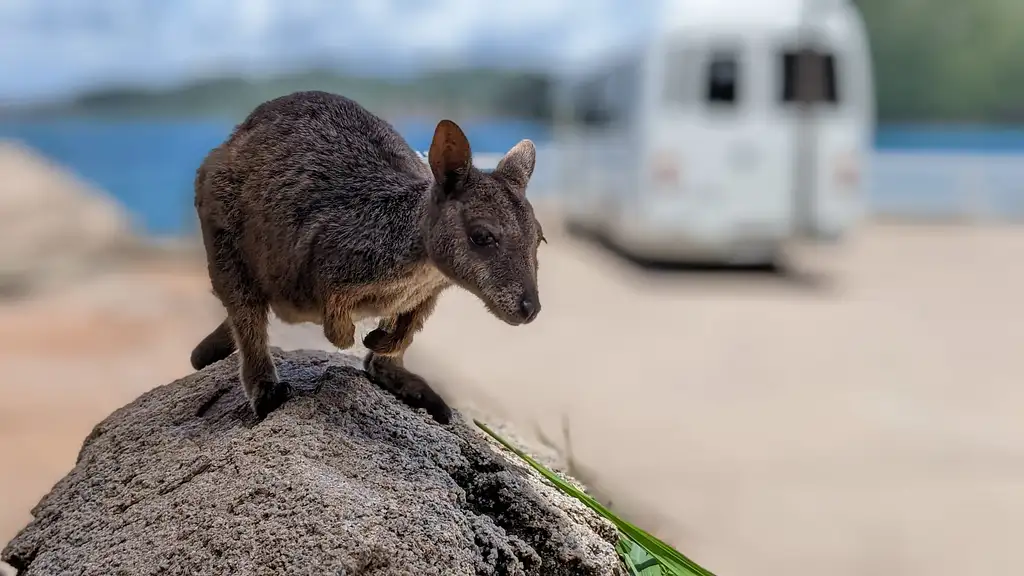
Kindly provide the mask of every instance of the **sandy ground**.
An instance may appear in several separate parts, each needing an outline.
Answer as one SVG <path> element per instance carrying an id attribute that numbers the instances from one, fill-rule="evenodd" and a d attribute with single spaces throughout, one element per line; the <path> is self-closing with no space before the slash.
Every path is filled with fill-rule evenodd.
<path id="1" fill-rule="evenodd" d="M 780 278 L 699 273 L 642 273 L 601 251 L 555 236 L 541 255 L 542 314 L 533 325 L 514 328 L 502 325 L 467 294 L 450 291 L 409 354 L 408 364 L 428 376 L 459 406 L 473 406 L 560 443 L 562 422 L 568 422 L 578 472 L 620 511 L 649 528 L 719 575 L 1019 574 L 1024 564 L 1013 548 L 1024 536 L 1024 358 L 1021 346 L 1024 321 L 1024 229 L 874 226 L 847 249 L 835 283 L 793 282 Z M 201 267 L 181 265 L 107 276 L 37 300 L 0 305 L 0 389 L 5 400 L 0 407 L 0 541 L 7 541 L 29 518 L 29 509 L 72 464 L 83 437 L 102 417 L 145 390 L 189 373 L 188 352 L 220 318 Z M 295 327 L 275 332 L 275 342 L 291 347 L 324 345 L 314 327 Z"/>

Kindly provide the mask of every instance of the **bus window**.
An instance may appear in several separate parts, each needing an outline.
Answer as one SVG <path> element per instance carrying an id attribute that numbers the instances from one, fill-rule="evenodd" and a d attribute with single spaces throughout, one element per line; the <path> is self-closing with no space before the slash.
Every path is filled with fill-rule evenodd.
<path id="1" fill-rule="evenodd" d="M 707 67 L 706 99 L 708 103 L 715 105 L 736 105 L 739 94 L 739 66 L 736 54 L 723 52 L 714 52 L 709 59 Z"/>
<path id="2" fill-rule="evenodd" d="M 575 122 L 591 128 L 605 126 L 611 123 L 613 118 L 613 112 L 603 93 L 598 78 L 582 84 L 576 91 L 575 100 Z"/>
<path id="3" fill-rule="evenodd" d="M 636 68 L 629 64 L 616 67 L 590 79 L 579 86 L 574 96 L 575 122 L 592 129 L 606 129 L 627 121 L 632 111 L 630 107 L 634 104 L 636 87 Z"/>
<path id="4" fill-rule="evenodd" d="M 837 86 L 835 59 L 833 55 L 807 50 L 801 51 L 787 51 L 782 54 L 782 102 L 788 104 L 800 102 L 837 104 L 839 98 Z"/>

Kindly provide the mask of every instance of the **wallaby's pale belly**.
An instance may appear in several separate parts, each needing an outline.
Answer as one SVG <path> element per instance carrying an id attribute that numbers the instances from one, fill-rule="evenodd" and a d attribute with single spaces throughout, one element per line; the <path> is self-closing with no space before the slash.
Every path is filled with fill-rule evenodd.
<path id="1" fill-rule="evenodd" d="M 323 314 L 321 310 L 310 309 L 306 310 L 296 307 L 289 302 L 281 301 L 277 301 L 270 304 L 271 309 L 278 318 L 284 322 L 290 324 L 310 323 L 323 324 Z"/>
<path id="2" fill-rule="evenodd" d="M 352 321 L 357 322 L 367 318 L 395 316 L 411 310 L 449 285 L 450 281 L 432 265 L 420 265 L 401 278 L 350 288 L 340 295 L 345 300 L 353 302 Z M 287 324 L 311 323 L 323 325 L 323 307 L 307 309 L 299 307 L 288 301 L 275 301 L 270 304 L 271 309 L 278 318 Z"/>

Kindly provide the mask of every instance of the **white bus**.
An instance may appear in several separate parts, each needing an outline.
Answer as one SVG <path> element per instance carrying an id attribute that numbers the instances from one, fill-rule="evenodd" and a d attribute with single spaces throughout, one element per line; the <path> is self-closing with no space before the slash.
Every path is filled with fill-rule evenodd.
<path id="1" fill-rule="evenodd" d="M 872 150 L 875 111 L 871 59 L 865 28 L 858 9 L 850 0 L 663 0 L 651 29 L 636 39 L 570 63 L 556 87 L 556 148 L 560 157 L 560 187 L 567 226 L 599 235 L 622 250 L 640 257 L 709 260 L 722 263 L 773 264 L 791 248 L 840 245 L 864 213 L 867 162 Z"/>

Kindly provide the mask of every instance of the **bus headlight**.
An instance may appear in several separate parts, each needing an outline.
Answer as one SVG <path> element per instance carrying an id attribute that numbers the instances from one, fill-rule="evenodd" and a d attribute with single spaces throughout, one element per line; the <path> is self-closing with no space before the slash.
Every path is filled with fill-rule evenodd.
<path id="1" fill-rule="evenodd" d="M 651 178 L 656 188 L 663 190 L 678 190 L 682 183 L 681 176 L 681 168 L 680 163 L 674 155 L 666 153 L 662 153 L 655 156 L 651 166 Z"/>
<path id="2" fill-rule="evenodd" d="M 861 178 L 859 162 L 856 155 L 850 154 L 839 158 L 835 164 L 834 169 L 834 178 L 835 182 L 839 187 L 848 191 L 855 192 L 860 184 Z"/>

